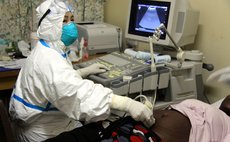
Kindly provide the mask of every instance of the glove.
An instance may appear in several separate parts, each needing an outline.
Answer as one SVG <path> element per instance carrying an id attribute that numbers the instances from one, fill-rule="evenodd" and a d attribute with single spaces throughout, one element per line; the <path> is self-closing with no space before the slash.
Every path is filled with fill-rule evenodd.
<path id="1" fill-rule="evenodd" d="M 93 64 L 87 67 L 80 69 L 78 69 L 78 74 L 79 72 L 80 76 L 84 78 L 85 77 L 92 74 L 96 74 L 105 72 L 110 69 L 108 68 L 104 65 L 102 64 L 96 63 L 94 64 Z"/>
<path id="2" fill-rule="evenodd" d="M 207 80 L 207 81 L 211 81 L 216 80 L 219 82 L 228 84 L 229 86 L 230 84 L 230 67 L 228 67 L 218 70 L 210 75 Z"/>
<path id="3" fill-rule="evenodd" d="M 128 112 L 134 120 L 139 121 L 141 121 L 148 127 L 152 126 L 155 122 L 155 118 L 153 116 L 153 112 L 145 105 L 141 103 L 130 98 L 113 94 L 112 99 L 110 106 L 112 109 L 116 109 L 122 111 Z"/>

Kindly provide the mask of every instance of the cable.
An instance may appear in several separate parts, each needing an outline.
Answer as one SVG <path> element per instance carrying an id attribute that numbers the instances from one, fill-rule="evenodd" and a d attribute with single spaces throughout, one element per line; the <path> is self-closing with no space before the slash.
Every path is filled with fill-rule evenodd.
<path id="1" fill-rule="evenodd" d="M 149 37 L 149 44 L 150 48 L 151 62 L 151 72 L 155 72 L 156 71 L 156 67 L 154 59 L 154 55 L 153 46 L 153 38 Z"/>
<path id="2" fill-rule="evenodd" d="M 146 105 L 150 110 L 153 110 L 154 107 L 154 104 L 155 104 L 155 99 L 154 99 L 154 103 L 152 103 L 148 100 L 148 98 L 145 96 L 144 95 L 139 95 L 135 97 L 134 100 L 136 100 L 140 98 L 140 102 Z M 155 97 L 154 97 L 155 98 Z M 144 99 L 144 100 L 143 100 Z"/>
<path id="3" fill-rule="evenodd" d="M 128 83 L 128 90 L 126 96 L 128 97 L 129 96 L 130 86 L 130 81 L 132 80 L 132 76 L 130 76 L 124 75 L 123 78 L 123 82 L 127 81 Z"/>
<path id="4" fill-rule="evenodd" d="M 140 102 L 147 106 L 148 108 L 153 111 L 154 105 L 155 104 L 155 101 L 154 101 L 154 104 L 151 103 L 146 96 L 143 95 L 139 95 L 134 98 L 134 100 L 136 100 L 137 101 L 137 99 L 139 99 L 140 98 Z M 127 113 L 126 111 L 122 117 L 125 117 Z M 155 100 L 155 99 L 154 100 Z"/>
<path id="5" fill-rule="evenodd" d="M 121 40 L 121 35 L 120 37 L 121 32 L 120 34 L 121 30 L 120 28 L 116 28 L 118 35 L 118 47 L 121 53 L 123 50 L 121 44 L 120 46 Z"/>

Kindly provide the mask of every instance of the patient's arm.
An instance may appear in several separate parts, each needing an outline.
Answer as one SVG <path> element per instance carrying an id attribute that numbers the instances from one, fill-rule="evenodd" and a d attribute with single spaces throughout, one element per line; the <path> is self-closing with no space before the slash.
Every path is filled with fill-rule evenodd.
<path id="1" fill-rule="evenodd" d="M 223 101 L 220 106 L 220 109 L 225 112 L 229 117 L 230 115 L 230 95 L 228 95 Z"/>

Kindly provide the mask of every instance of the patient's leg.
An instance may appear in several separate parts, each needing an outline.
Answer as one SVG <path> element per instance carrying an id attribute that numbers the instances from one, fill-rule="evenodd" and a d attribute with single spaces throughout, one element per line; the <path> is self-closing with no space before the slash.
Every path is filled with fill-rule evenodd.
<path id="1" fill-rule="evenodd" d="M 225 112 L 229 117 L 230 115 L 230 95 L 228 95 L 223 101 L 220 106 L 220 109 Z"/>
<path id="2" fill-rule="evenodd" d="M 189 119 L 185 116 L 179 112 L 175 110 L 171 109 L 172 110 L 158 110 L 154 111 L 154 116 L 156 119 L 156 123 L 153 127 L 152 130 L 161 137 L 162 140 L 166 142 L 187 142 L 189 141 L 189 137 L 191 126 Z"/>

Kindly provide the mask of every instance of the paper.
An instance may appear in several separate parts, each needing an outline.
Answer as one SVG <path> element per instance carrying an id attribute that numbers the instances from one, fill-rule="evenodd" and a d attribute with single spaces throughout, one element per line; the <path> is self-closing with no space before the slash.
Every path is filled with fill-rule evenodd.
<path id="1" fill-rule="evenodd" d="M 18 47 L 20 51 L 21 51 L 23 56 L 25 57 L 29 56 L 31 51 L 30 52 L 30 48 L 29 44 L 28 44 L 24 41 L 19 41 L 18 43 Z"/>
<path id="2" fill-rule="evenodd" d="M 24 65 L 26 58 L 22 58 L 24 59 L 20 59 L 11 61 L 0 61 L 0 67 L 2 67 L 12 69 L 19 69 Z"/>

